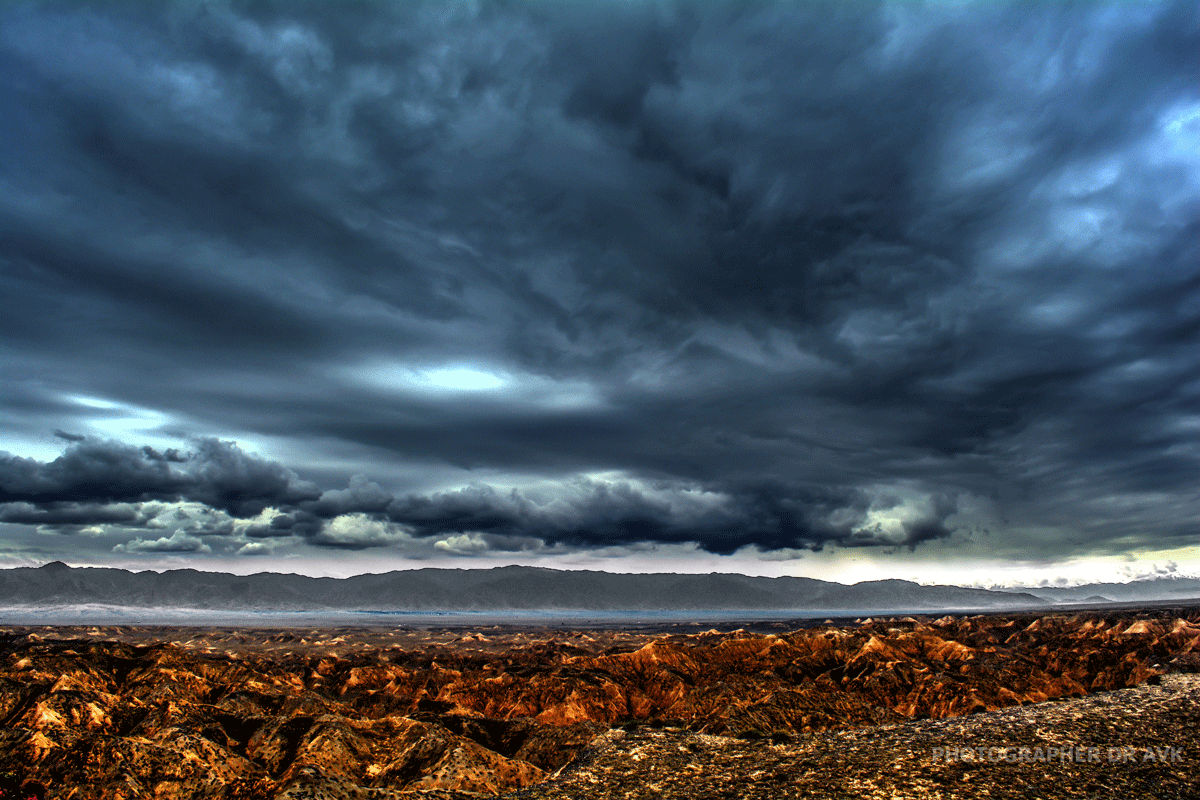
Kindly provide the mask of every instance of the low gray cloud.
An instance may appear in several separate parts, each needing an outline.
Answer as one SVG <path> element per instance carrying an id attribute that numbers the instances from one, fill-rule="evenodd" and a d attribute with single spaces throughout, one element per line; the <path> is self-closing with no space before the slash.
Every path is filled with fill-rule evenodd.
<path id="1" fill-rule="evenodd" d="M 504 494 L 487 487 L 474 487 L 450 493 L 396 499 L 388 508 L 388 518 L 422 536 L 438 536 L 457 533 L 483 533 L 513 538 L 534 537 L 546 543 L 579 546 L 627 545 L 644 542 L 696 543 L 709 552 L 728 554 L 750 545 L 769 550 L 788 548 L 819 549 L 828 543 L 851 539 L 861 523 L 868 503 L 855 493 L 830 490 L 806 490 L 777 484 L 743 488 L 732 494 L 712 492 L 697 502 L 687 503 L 688 487 L 672 487 L 650 494 L 626 483 L 579 483 L 565 488 L 560 497 L 541 506 L 515 490 Z M 875 544 L 894 544 L 877 539 Z"/>
<path id="2" fill-rule="evenodd" d="M 951 535 L 944 521 L 957 510 L 954 500 L 940 495 L 921 518 L 903 522 L 900 539 L 867 524 L 874 497 L 861 490 L 831 487 L 807 487 L 777 482 L 702 486 L 675 481 L 636 485 L 628 481 L 573 479 L 538 493 L 513 489 L 504 493 L 485 485 L 422 495 L 394 495 L 358 475 L 346 489 L 321 490 L 280 465 L 248 454 L 231 442 L 201 439 L 191 451 L 162 454 L 150 447 L 134 448 L 114 441 L 71 441 L 64 456 L 46 463 L 6 456 L 0 462 L 0 521 L 58 527 L 89 524 L 133 528 L 176 528 L 172 537 L 126 544 L 121 552 L 209 552 L 199 537 L 235 535 L 252 540 L 298 537 L 317 547 L 359 549 L 396 545 L 402 536 L 417 540 L 467 533 L 494 550 L 519 549 L 529 542 L 578 548 L 630 545 L 649 542 L 694 543 L 711 553 L 730 554 L 749 545 L 764 550 L 797 549 L 819 550 L 831 542 L 847 546 L 915 546 L 924 541 Z M 163 501 L 199 504 L 193 512 L 180 509 L 163 521 Z M 266 521 L 236 526 L 235 519 L 251 520 L 273 510 Z"/>
<path id="3" fill-rule="evenodd" d="M 36 504 L 27 502 L 0 503 L 0 522 L 42 526 L 53 528 L 99 525 L 118 525 L 124 527 L 143 527 L 153 516 L 134 504 L 126 503 L 78 503 L 67 501 L 50 501 Z"/>
<path id="4" fill-rule="evenodd" d="M 154 553 L 171 554 L 204 553 L 211 552 L 211 548 L 200 539 L 177 531 L 173 536 L 149 540 L 139 537 L 129 542 L 115 546 L 113 551 L 124 553 Z"/>
<path id="5" fill-rule="evenodd" d="M 1056 556 L 1194 544 L 1200 387 L 1200 92 L 1194 79 L 1200 20 L 1194 4 L 840 4 L 690 2 L 301 5 L 276 8 L 208 1 L 116 8 L 106 3 L 6 4 L 0 17 L 0 293 L 17 299 L 0 319 L 0 439 L 13 454 L 0 458 L 0 518 L 15 524 L 145 526 L 146 502 L 195 502 L 219 514 L 185 535 L 218 534 L 258 554 L 294 541 L 330 548 L 398 547 L 455 536 L 459 553 L 542 544 L 569 548 L 695 542 L 710 552 L 968 544 L 982 525 L 997 552 L 1039 551 Z M 253 456 L 230 440 L 260 443 L 277 458 Z"/>
<path id="6" fill-rule="evenodd" d="M 267 507 L 283 507 L 319 497 L 319 489 L 278 464 L 246 454 L 232 442 L 209 439 L 196 440 L 195 449 L 184 454 L 171 450 L 163 454 L 148 446 L 137 447 L 113 441 L 84 439 L 70 444 L 63 455 L 47 463 L 0 452 L 0 508 L 6 514 L 16 514 L 15 509 L 35 506 L 45 512 L 69 513 L 68 509 L 88 505 L 104 509 L 109 504 L 188 500 L 241 517 L 254 516 Z"/>

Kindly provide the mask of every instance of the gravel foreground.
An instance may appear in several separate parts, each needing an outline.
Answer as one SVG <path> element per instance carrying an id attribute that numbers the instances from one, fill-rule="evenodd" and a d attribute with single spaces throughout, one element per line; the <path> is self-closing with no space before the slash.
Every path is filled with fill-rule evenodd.
<path id="1" fill-rule="evenodd" d="M 1167 675 L 1161 683 L 951 719 L 933 720 L 818 734 L 788 744 L 731 739 L 676 730 L 614 730 L 598 738 L 573 762 L 544 784 L 503 796 L 512 800 L 610 800 L 736 798 L 771 800 L 782 798 L 919 798 L 923 800 L 956 800 L 960 798 L 1200 798 L 1200 752 L 1200 675 Z"/>

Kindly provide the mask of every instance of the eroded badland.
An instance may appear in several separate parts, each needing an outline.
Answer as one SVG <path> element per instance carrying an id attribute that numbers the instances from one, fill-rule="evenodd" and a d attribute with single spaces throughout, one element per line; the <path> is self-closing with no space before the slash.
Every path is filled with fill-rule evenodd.
<path id="1" fill-rule="evenodd" d="M 1152 786 L 1157 797 L 1200 796 L 1193 740 L 1200 718 L 1200 686 L 1192 674 L 1200 663 L 1200 609 L 876 619 L 795 629 L 785 624 L 719 632 L 686 625 L 620 630 L 507 628 L 227 630 L 176 628 L 6 628 L 0 639 L 0 798 L 204 798 L 463 797 L 511 793 L 526 798 L 1134 796 Z M 1099 759 L 1043 758 L 1050 748 L 1094 748 Z"/>

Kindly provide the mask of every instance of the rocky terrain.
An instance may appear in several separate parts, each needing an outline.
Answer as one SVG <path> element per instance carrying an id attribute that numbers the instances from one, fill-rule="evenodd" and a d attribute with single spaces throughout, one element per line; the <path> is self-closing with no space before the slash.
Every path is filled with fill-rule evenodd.
<path id="1" fill-rule="evenodd" d="M 93 628 L 0 628 L 0 798 L 202 798 L 463 797 L 509 793 L 527 797 L 728 796 L 729 779 L 762 788 L 763 796 L 871 796 L 878 789 L 935 794 L 953 783 L 961 797 L 978 770 L 1039 769 L 1039 764 L 927 763 L 934 747 L 992 742 L 1014 747 L 1042 740 L 1101 746 L 1181 745 L 1197 722 L 1195 685 L 1168 674 L 1200 668 L 1200 610 L 1177 608 L 1140 612 L 879 619 L 790 630 L 785 624 L 722 632 L 679 626 L 618 631 L 487 628 L 268 630 Z M 1053 699 L 1086 697 L 1081 715 L 1094 723 L 1083 738 L 1061 727 Z M 863 764 L 830 795 L 802 775 L 830 772 L 852 751 Z M 1097 694 L 1147 684 L 1132 710 L 1113 718 Z M 1167 712 L 1153 710 L 1168 690 L 1184 698 Z M 1140 718 L 1166 728 L 1104 729 Z M 1103 779 L 1115 786 L 1138 771 L 1127 768 Z M 922 783 L 931 768 L 946 785 Z M 1081 793 L 1099 772 L 1082 772 Z"/>
<path id="2" fill-rule="evenodd" d="M 789 743 L 767 738 L 748 741 L 675 730 L 617 729 L 597 738 L 567 769 L 548 781 L 510 796 L 515 800 L 609 800 L 614 797 L 629 800 L 774 800 L 778 798 L 823 798 L 953 800 L 982 797 L 1013 800 L 1066 798 L 1183 800 L 1200 796 L 1195 733 L 1200 716 L 1200 675 L 1168 675 L 1160 683 L 1073 699 L 943 720 L 928 720 L 802 736 Z"/>

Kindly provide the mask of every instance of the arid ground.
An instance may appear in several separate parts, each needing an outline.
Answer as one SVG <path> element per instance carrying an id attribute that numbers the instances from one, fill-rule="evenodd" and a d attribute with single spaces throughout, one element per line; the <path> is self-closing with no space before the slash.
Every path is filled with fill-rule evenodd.
<path id="1" fill-rule="evenodd" d="M 1194 738 L 1200 719 L 1200 607 L 1158 609 L 857 620 L 843 624 L 773 623 L 710 631 L 683 624 L 609 630 L 509 626 L 293 629 L 85 627 L 0 627 L 0 798 L 459 798 L 500 794 L 520 798 L 785 797 L 1198 797 L 1200 778 Z"/>

